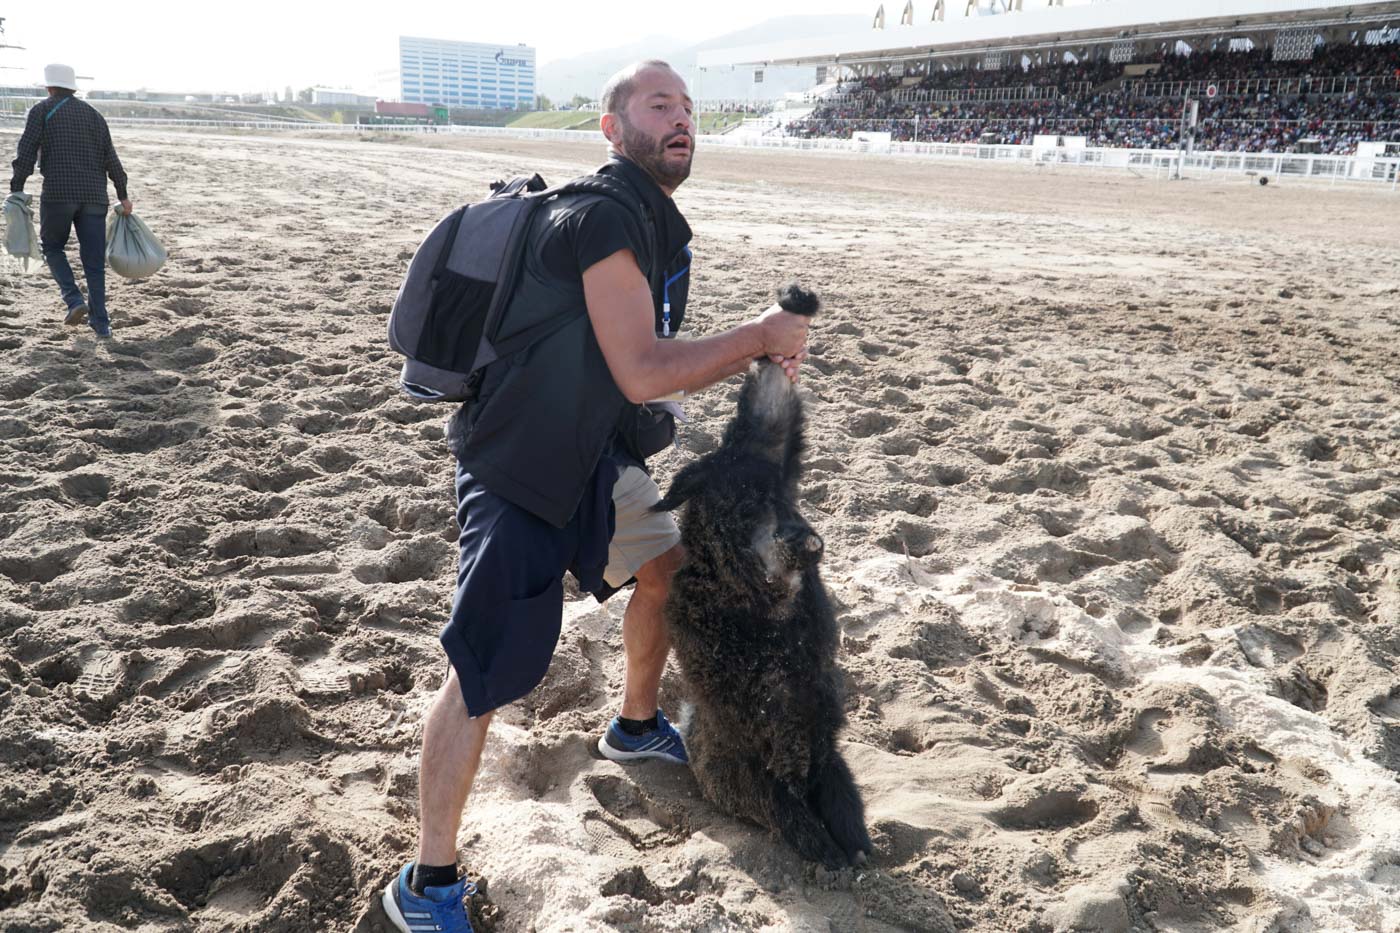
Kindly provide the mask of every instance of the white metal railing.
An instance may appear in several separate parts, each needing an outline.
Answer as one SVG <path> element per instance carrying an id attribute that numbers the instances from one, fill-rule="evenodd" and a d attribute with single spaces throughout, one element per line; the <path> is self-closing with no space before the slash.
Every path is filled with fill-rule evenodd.
<path id="1" fill-rule="evenodd" d="M 825 95 L 805 95 L 804 101 L 808 103 L 821 104 L 840 104 L 863 103 L 877 97 L 879 92 L 867 89 L 846 93 L 836 93 Z"/>
<path id="2" fill-rule="evenodd" d="M 1160 176 L 1175 171 L 1205 175 L 1247 174 L 1338 182 L 1360 182 L 1384 186 L 1393 193 L 1400 189 L 1400 157 L 1372 157 L 1230 152 L 1197 152 L 1187 157 L 1168 149 L 1086 148 L 1051 148 L 1028 145 L 986 145 L 975 143 L 891 143 L 885 146 L 852 139 L 817 138 L 811 139 L 765 135 L 730 136 L 706 135 L 701 144 L 728 148 L 878 154 L 914 158 L 956 159 L 1129 170 L 1143 168 Z M 122 118 L 121 122 L 133 127 L 147 125 L 160 129 L 189 128 L 246 129 L 341 134 L 382 133 L 409 135 L 451 134 L 465 136 L 595 142 L 601 145 L 606 139 L 599 131 L 462 126 L 367 126 L 324 124 L 308 127 L 281 123 L 157 120 Z M 18 131 L 24 117 L 0 114 L 0 126 Z"/>
<path id="3" fill-rule="evenodd" d="M 1083 96 L 1092 90 L 1091 82 L 1072 82 L 1058 86 L 1023 85 L 979 88 L 931 89 L 910 88 L 897 90 L 890 93 L 890 99 L 899 103 L 1044 100 L 1068 96 Z"/>
<path id="4" fill-rule="evenodd" d="M 1290 95 L 1311 94 L 1326 95 L 1390 93 L 1400 90 L 1400 77 L 1393 75 L 1349 76 L 1250 78 L 1217 80 L 1205 79 L 1186 81 L 1138 80 L 1124 82 L 1120 92 L 1129 96 L 1149 98 L 1162 97 L 1204 97 L 1209 87 L 1214 86 L 1219 96 L 1251 96 L 1264 93 L 1275 95 Z"/>
<path id="5" fill-rule="evenodd" d="M 739 99 L 703 99 L 694 102 L 694 109 L 696 113 L 708 112 L 729 113 L 740 112 L 760 116 L 770 112 L 774 109 L 774 103 L 770 101 L 758 101 Z"/>
<path id="6" fill-rule="evenodd" d="M 1301 95 L 1388 94 L 1400 91 L 1400 75 L 1375 75 L 1368 76 L 1285 77 L 1168 81 L 1149 79 L 1127 80 L 1113 93 L 1130 97 L 1155 98 L 1206 97 L 1208 87 L 1214 86 L 1221 97 L 1250 96 L 1267 93 L 1273 95 Z M 933 89 L 903 88 L 882 92 L 864 88 L 824 95 L 808 95 L 807 102 L 836 105 L 863 104 L 882 96 L 898 103 L 1040 100 L 1087 96 L 1093 92 L 1093 83 L 1085 81 L 1058 86 L 1021 85 L 984 88 Z"/>
<path id="7" fill-rule="evenodd" d="M 1101 130 L 1158 126 L 1175 129 L 1177 120 L 1169 115 L 1154 117 L 1069 117 L 1041 116 L 1016 118 L 991 116 L 965 117 L 913 117 L 799 118 L 788 121 L 787 126 L 802 129 L 805 125 L 814 124 L 820 127 L 838 125 L 849 131 L 898 132 L 901 127 L 906 128 L 916 143 L 922 135 L 939 135 L 947 127 L 983 126 L 985 133 L 1013 130 L 1093 136 Z M 1208 117 L 1199 122 L 1202 133 L 1214 127 L 1231 128 L 1265 127 L 1271 129 L 1298 127 L 1320 127 L 1332 133 L 1343 133 L 1365 129 L 1377 137 L 1393 137 L 1400 129 L 1400 120 L 1286 120 L 1267 118 L 1220 118 Z"/>
<path id="8" fill-rule="evenodd" d="M 1058 165 L 1111 169 L 1147 169 L 1162 178 L 1180 169 L 1184 174 L 1219 175 L 1239 174 L 1343 182 L 1360 182 L 1386 186 L 1391 193 L 1400 190 L 1400 157 L 1371 157 L 1229 152 L 1197 152 L 1185 158 L 1175 150 L 1111 148 L 1047 148 L 1028 145 L 984 145 L 976 143 L 891 143 L 886 146 L 856 140 L 823 138 L 809 139 L 765 136 L 726 140 L 726 145 L 741 147 L 826 152 L 877 153 L 900 157 L 977 160 L 1029 164 Z"/>
<path id="9" fill-rule="evenodd" d="M 190 103 L 130 101 L 123 99 L 99 98 L 88 102 L 104 105 L 97 108 L 100 112 L 111 106 L 119 106 L 132 110 L 175 111 L 226 115 L 222 118 L 212 116 L 208 119 L 222 122 L 231 119 L 250 120 L 261 123 L 283 123 L 297 125 L 318 125 L 318 121 L 265 114 L 252 114 L 247 111 Z M 20 111 L 22 116 L 35 104 L 45 100 L 43 96 L 0 95 L 0 115 Z M 182 119 L 177 117 L 138 117 L 124 118 L 103 115 L 110 122 L 117 119 L 157 120 L 170 119 Z"/>

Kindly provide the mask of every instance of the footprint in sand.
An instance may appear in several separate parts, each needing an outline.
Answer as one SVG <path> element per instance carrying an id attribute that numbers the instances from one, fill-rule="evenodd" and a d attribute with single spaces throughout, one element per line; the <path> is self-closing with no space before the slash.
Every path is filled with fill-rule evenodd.
<path id="1" fill-rule="evenodd" d="M 600 852 L 613 857 L 631 860 L 640 852 L 677 843 L 689 835 L 683 817 L 666 809 L 643 795 L 636 785 L 613 775 L 595 775 L 585 778 L 585 784 L 598 806 L 587 810 L 583 817 L 585 830 Z"/>
<path id="2" fill-rule="evenodd" d="M 662 904 L 668 899 L 646 874 L 642 867 L 633 865 L 618 871 L 600 887 L 599 892 L 603 897 L 612 897 L 622 895 L 628 896 L 644 902 L 654 907 Z"/>
<path id="3" fill-rule="evenodd" d="M 0 556 L 0 574 L 19 584 L 34 583 L 46 584 L 67 573 L 71 569 L 76 558 L 85 549 L 72 545 L 40 553 L 33 553 L 17 556 Z"/>
<path id="4" fill-rule="evenodd" d="M 1367 708 L 1382 722 L 1392 726 L 1400 726 L 1400 686 L 1392 688 L 1389 692 L 1370 701 Z"/>
<path id="5" fill-rule="evenodd" d="M 848 431 L 854 438 L 866 438 L 885 433 L 893 429 L 899 424 L 899 420 L 893 416 L 876 411 L 867 410 L 856 414 L 848 423 Z"/>
<path id="6" fill-rule="evenodd" d="M 207 772 L 254 760 L 266 760 L 293 749 L 301 749 L 304 754 L 322 742 L 312 727 L 310 711 L 301 700 L 264 694 L 244 695 L 217 703 L 200 714 L 198 724 L 185 735 L 171 735 L 165 753 Z"/>
<path id="7" fill-rule="evenodd" d="M 280 558 L 306 555 L 326 551 L 329 545 L 320 534 L 308 527 L 288 525 L 244 527 L 225 531 L 212 541 L 211 548 L 215 557 L 225 559 L 240 557 L 269 557 Z"/>
<path id="8" fill-rule="evenodd" d="M 890 456 L 912 456 L 920 450 L 923 444 L 918 438 L 906 435 L 896 435 L 883 439 L 880 446 L 881 452 Z"/>
<path id="9" fill-rule="evenodd" d="M 1249 624 L 1236 631 L 1236 644 L 1247 662 L 1254 667 L 1272 669 L 1285 665 L 1304 654 L 1305 650 L 1301 642 L 1295 637 L 1262 625 Z"/>
<path id="10" fill-rule="evenodd" d="M 82 505 L 91 506 L 101 505 L 110 495 L 112 482 L 111 478 L 101 473 L 71 473 L 59 480 L 60 489 L 72 500 Z"/>
<path id="11" fill-rule="evenodd" d="M 289 848 L 288 832 L 282 831 L 251 839 L 227 838 L 210 843 L 191 844 L 162 859 L 151 871 L 150 878 L 190 912 L 199 925 L 211 924 L 226 928 L 248 924 L 257 926 L 256 919 L 276 897 L 294 874 L 303 871 L 303 854 Z"/>
<path id="12" fill-rule="evenodd" d="M 30 397 L 42 387 L 40 381 L 27 373 L 10 379 L 0 384 L 0 400 L 11 401 L 17 401 Z"/>
<path id="13" fill-rule="evenodd" d="M 1040 460 L 1018 461 L 1005 468 L 988 483 L 988 488 L 995 492 L 1008 493 L 1016 495 L 1032 495 L 1042 490 L 1071 495 L 1082 495 L 1087 489 L 1088 481 L 1082 473 L 1066 463 Z"/>
<path id="14" fill-rule="evenodd" d="M 325 657 L 297 669 L 294 674 L 297 681 L 296 692 L 302 696 L 318 699 L 328 699 L 348 696 L 352 691 L 352 674 L 363 675 L 364 671 L 346 666 L 336 658 Z"/>
<path id="15" fill-rule="evenodd" d="M 254 686 L 254 679 L 241 657 L 234 655 L 200 653 L 194 663 L 179 666 L 175 675 L 156 691 L 155 695 L 162 696 L 182 710 L 189 711 L 231 702 L 251 691 Z"/>
<path id="16" fill-rule="evenodd" d="M 83 439 L 92 441 L 116 454 L 146 454 L 164 448 L 182 444 L 208 430 L 193 421 L 177 421 L 163 424 L 130 427 L 110 433 L 99 431 Z"/>
<path id="17" fill-rule="evenodd" d="M 1087 786 L 1066 778 L 1056 780 L 1041 776 L 1027 782 L 1014 785 L 1004 793 L 1005 804 L 987 814 L 992 821 L 1003 828 L 1017 830 L 1062 829 L 1090 822 L 1098 815 L 1099 805 L 1087 796 Z"/>
<path id="18" fill-rule="evenodd" d="M 326 447 L 311 454 L 311 460 L 325 472 L 333 474 L 343 473 L 359 462 L 359 457 L 342 447 L 332 445 Z"/>
<path id="19" fill-rule="evenodd" d="M 877 546 L 893 554 L 915 557 L 924 557 L 936 551 L 940 531 L 933 525 L 907 517 L 887 515 L 881 518 L 874 540 Z"/>
<path id="20" fill-rule="evenodd" d="M 372 559 L 351 568 L 351 572 L 359 582 L 368 584 L 383 583 L 402 583 L 414 581 L 436 579 L 449 555 L 439 547 L 436 540 L 429 541 L 419 538 L 386 550 Z"/>
<path id="21" fill-rule="evenodd" d="M 100 652 L 84 665 L 83 671 L 74 682 L 74 693 L 95 702 L 101 703 L 111 699 L 121 682 L 126 669 L 125 662 L 121 656 L 111 652 Z"/>
<path id="22" fill-rule="evenodd" d="M 218 359 L 220 353 L 216 348 L 206 345 L 200 345 L 191 347 L 178 349 L 169 354 L 167 358 L 168 364 L 183 372 L 197 369 Z"/>

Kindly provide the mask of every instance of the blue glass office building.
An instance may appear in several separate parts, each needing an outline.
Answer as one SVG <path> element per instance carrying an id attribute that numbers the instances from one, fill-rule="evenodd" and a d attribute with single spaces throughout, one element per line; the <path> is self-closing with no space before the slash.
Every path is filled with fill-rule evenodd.
<path id="1" fill-rule="evenodd" d="M 516 109 L 519 105 L 534 106 L 536 53 L 534 48 L 522 45 L 503 45 L 408 37 L 399 37 L 399 88 L 402 101 L 484 109 Z"/>

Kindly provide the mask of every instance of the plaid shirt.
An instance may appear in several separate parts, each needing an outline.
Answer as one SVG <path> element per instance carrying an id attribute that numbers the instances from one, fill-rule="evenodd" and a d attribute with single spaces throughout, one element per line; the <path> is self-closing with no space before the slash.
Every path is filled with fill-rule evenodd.
<path id="1" fill-rule="evenodd" d="M 43 177 L 43 198 L 55 202 L 108 204 L 106 176 L 111 178 L 119 200 L 127 198 L 127 176 L 115 151 L 106 121 L 93 107 L 75 97 L 49 97 L 31 109 L 19 143 L 10 186 L 11 192 L 21 192 L 38 159 Z"/>

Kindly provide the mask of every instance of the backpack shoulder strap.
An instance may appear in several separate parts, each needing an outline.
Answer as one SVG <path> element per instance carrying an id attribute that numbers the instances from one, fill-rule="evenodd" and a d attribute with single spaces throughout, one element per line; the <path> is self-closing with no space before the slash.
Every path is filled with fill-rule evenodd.
<path id="1" fill-rule="evenodd" d="M 588 175 L 557 186 L 520 195 L 534 202 L 531 206 L 531 214 L 552 197 L 580 194 L 595 194 L 605 196 L 626 206 L 642 221 L 644 227 L 650 231 L 652 224 L 639 199 L 625 186 L 605 176 Z M 495 343 L 494 338 L 514 287 L 507 289 L 493 308 L 483 330 L 483 337 L 491 340 L 496 358 L 504 357 L 526 347 L 572 320 L 577 315 L 567 315 L 541 322 L 499 343 Z M 522 235 L 521 254 L 526 246 Z M 657 265 L 654 257 L 652 265 Z M 655 276 L 649 275 L 649 281 Z"/>
<path id="2" fill-rule="evenodd" d="M 530 195 L 543 200 L 553 197 L 577 194 L 594 194 L 607 197 L 627 207 L 649 226 L 649 220 L 646 209 L 640 199 L 625 185 L 606 175 L 592 174 L 577 178 L 563 184 Z"/>
<path id="3" fill-rule="evenodd" d="M 537 197 L 544 198 L 551 195 L 592 194 L 604 196 L 627 207 L 641 223 L 642 227 L 650 233 L 654 233 L 655 222 L 644 203 L 629 187 L 609 176 L 595 173 L 578 178 L 552 189 L 539 193 Z M 644 270 L 651 285 L 656 287 L 658 267 L 664 260 L 656 255 L 652 255 L 650 269 Z M 653 243 L 652 254 L 656 252 Z"/>

